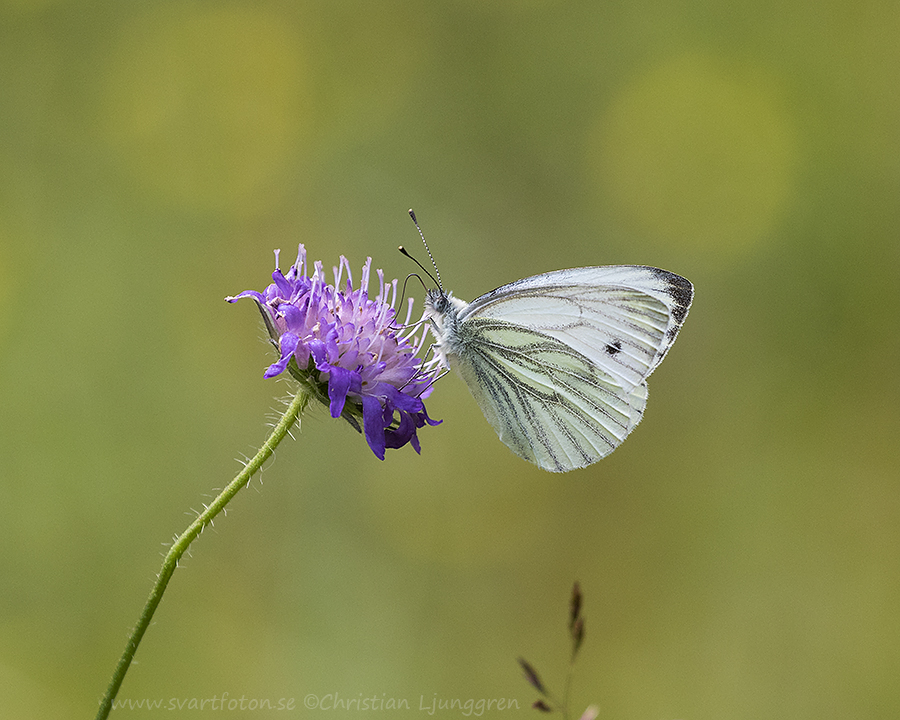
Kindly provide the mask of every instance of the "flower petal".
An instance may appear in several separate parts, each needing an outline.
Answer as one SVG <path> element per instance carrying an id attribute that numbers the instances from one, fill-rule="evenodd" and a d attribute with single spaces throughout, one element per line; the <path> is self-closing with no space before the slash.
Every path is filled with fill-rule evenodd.
<path id="1" fill-rule="evenodd" d="M 299 342 L 299 337 L 292 333 L 286 333 L 281 336 L 280 342 L 281 354 L 280 359 L 269 367 L 264 374 L 265 378 L 273 377 L 284 371 L 288 364 Z"/>
<path id="2" fill-rule="evenodd" d="M 396 430 L 388 430 L 385 432 L 386 440 L 386 447 L 391 448 L 399 448 L 403 446 L 414 438 L 416 429 L 415 422 L 409 413 L 400 412 L 400 421 Z"/>
<path id="3" fill-rule="evenodd" d="M 378 459 L 384 460 L 386 444 L 383 420 L 382 421 L 383 413 L 380 401 L 374 397 L 365 395 L 361 398 L 363 409 L 363 420 L 365 437 L 369 446 Z"/>
<path id="4" fill-rule="evenodd" d="M 328 389 L 330 404 L 330 413 L 333 418 L 339 417 L 343 411 L 348 391 L 350 389 L 353 372 L 340 367 L 332 367 L 329 374 Z"/>
<path id="5" fill-rule="evenodd" d="M 244 291 L 235 296 L 229 296 L 224 299 L 231 304 L 241 298 L 249 297 L 255 300 L 259 304 L 261 305 L 265 303 L 264 295 L 256 291 L 249 291 Z"/>
<path id="6" fill-rule="evenodd" d="M 292 288 L 290 281 L 285 278 L 280 269 L 276 269 L 272 275 L 273 281 L 282 295 L 282 297 L 289 298 L 291 294 Z"/>
<path id="7" fill-rule="evenodd" d="M 284 318 L 286 326 L 290 331 L 300 331 L 303 327 L 305 320 L 306 313 L 302 309 L 291 303 L 281 303 L 277 308 Z"/>

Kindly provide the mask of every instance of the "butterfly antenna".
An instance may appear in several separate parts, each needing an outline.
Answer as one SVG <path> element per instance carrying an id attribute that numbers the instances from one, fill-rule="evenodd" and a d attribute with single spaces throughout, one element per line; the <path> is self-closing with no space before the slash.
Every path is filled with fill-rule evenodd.
<path id="1" fill-rule="evenodd" d="M 411 208 L 408 212 L 416 227 L 437 276 L 436 281 L 434 276 L 418 261 L 414 258 L 400 245 L 400 249 L 401 253 L 413 260 L 432 280 L 436 282 L 437 286 L 443 291 L 439 270 L 422 232 L 414 212 Z"/>
<path id="2" fill-rule="evenodd" d="M 417 274 L 411 272 L 405 279 L 403 283 L 400 301 L 397 305 L 398 311 L 402 308 L 405 297 L 407 286 L 410 279 L 414 278 L 420 282 L 425 290 L 427 291 L 428 289 L 421 277 Z M 392 325 L 393 328 L 401 329 L 418 325 L 420 323 L 413 323 L 410 325 Z M 410 257 L 401 246 L 400 250 L 409 257 Z"/>

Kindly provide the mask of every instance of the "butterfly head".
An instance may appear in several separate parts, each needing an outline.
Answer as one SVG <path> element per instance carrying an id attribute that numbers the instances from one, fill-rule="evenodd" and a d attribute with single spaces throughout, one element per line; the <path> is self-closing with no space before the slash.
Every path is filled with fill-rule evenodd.
<path id="1" fill-rule="evenodd" d="M 451 318 L 455 320 L 459 313 L 469 304 L 464 301 L 453 296 L 452 292 L 446 292 L 439 288 L 435 288 L 426 290 L 425 305 L 425 311 L 427 316 L 434 321 L 437 320 L 441 325 Z"/>
<path id="2" fill-rule="evenodd" d="M 449 310 L 451 306 L 451 295 L 438 288 L 426 290 L 425 306 L 427 314 L 432 317 L 436 315 L 441 316 L 445 315 Z"/>

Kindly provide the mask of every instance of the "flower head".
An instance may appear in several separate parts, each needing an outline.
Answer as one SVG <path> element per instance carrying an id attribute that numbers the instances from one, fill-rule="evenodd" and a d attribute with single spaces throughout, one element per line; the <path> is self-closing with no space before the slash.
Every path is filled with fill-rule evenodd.
<path id="1" fill-rule="evenodd" d="M 418 428 L 440 423 L 428 417 L 423 401 L 430 394 L 439 366 L 436 360 L 425 362 L 418 355 L 425 342 L 427 329 L 417 322 L 405 336 L 396 323 L 397 280 L 386 284 L 381 270 L 377 270 L 380 292 L 371 300 L 368 293 L 371 257 L 364 264 L 358 289 L 354 290 L 348 261 L 341 255 L 339 266 L 334 268 L 334 286 L 327 283 L 321 262 L 315 261 L 310 276 L 305 249 L 301 243 L 297 259 L 285 275 L 278 267 L 278 250 L 272 283 L 263 292 L 247 291 L 226 299 L 230 303 L 247 296 L 257 303 L 272 341 L 281 357 L 265 371 L 265 378 L 274 377 L 287 370 L 294 378 L 308 386 L 328 406 L 332 417 L 345 417 L 358 431 L 361 418 L 366 441 L 377 457 L 384 460 L 385 448 L 398 448 L 408 443 L 419 453 Z M 413 303 L 410 298 L 404 326 L 408 327 Z"/>

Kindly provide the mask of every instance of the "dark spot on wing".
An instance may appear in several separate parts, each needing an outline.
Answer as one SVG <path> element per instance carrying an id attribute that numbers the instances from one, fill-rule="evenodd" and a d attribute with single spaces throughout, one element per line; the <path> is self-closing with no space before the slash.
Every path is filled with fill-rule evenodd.
<path id="1" fill-rule="evenodd" d="M 611 357 L 617 354 L 621 351 L 622 347 L 621 341 L 617 339 L 610 343 L 605 346 L 605 350 Z"/>

